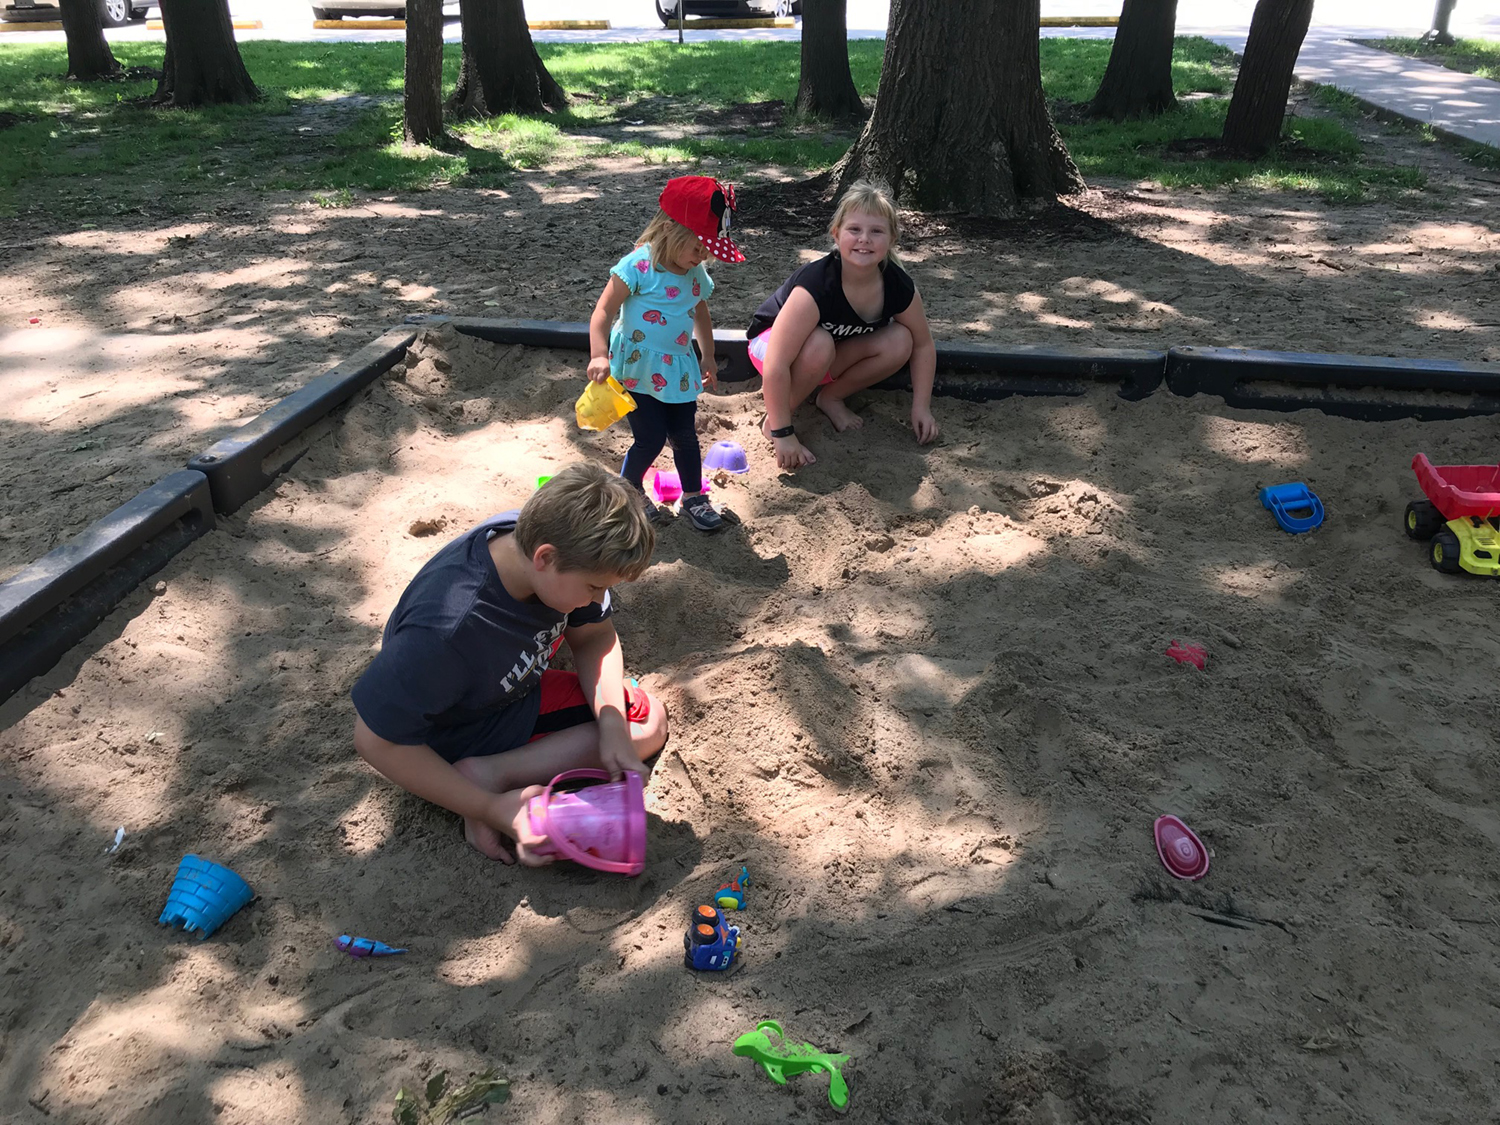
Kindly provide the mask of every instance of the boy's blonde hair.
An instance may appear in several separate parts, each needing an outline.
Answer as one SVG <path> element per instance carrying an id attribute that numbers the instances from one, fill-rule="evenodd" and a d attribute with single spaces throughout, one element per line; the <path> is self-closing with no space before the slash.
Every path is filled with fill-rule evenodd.
<path id="1" fill-rule="evenodd" d="M 662 265 L 675 261 L 678 255 L 702 241 L 692 230 L 673 219 L 663 210 L 659 210 L 637 239 L 636 246 L 649 245 L 653 264 Z"/>
<path id="2" fill-rule="evenodd" d="M 889 188 L 881 182 L 868 179 L 859 179 L 852 184 L 839 201 L 829 228 L 829 236 L 836 240 L 838 231 L 850 213 L 859 212 L 882 218 L 888 223 L 890 230 L 890 243 L 885 261 L 899 263 L 896 247 L 899 236 L 899 219 Z"/>
<path id="3" fill-rule="evenodd" d="M 517 544 L 529 559 L 541 545 L 550 544 L 558 551 L 557 569 L 564 571 L 588 571 L 632 581 L 640 577 L 650 563 L 656 537 L 637 490 L 621 477 L 594 463 L 579 462 L 563 468 L 533 493 L 521 510 L 514 534 Z"/>

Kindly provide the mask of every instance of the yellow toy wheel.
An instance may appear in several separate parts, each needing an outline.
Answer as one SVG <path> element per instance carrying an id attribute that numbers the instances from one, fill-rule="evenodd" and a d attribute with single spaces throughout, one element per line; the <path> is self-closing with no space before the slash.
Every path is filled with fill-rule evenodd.
<path id="1" fill-rule="evenodd" d="M 1443 527 L 1445 522 L 1442 516 L 1431 502 L 1424 500 L 1418 500 L 1407 505 L 1404 521 L 1404 528 L 1408 537 L 1417 540 L 1427 540 Z"/>
<path id="2" fill-rule="evenodd" d="M 1460 564 L 1461 548 L 1458 538 L 1452 531 L 1445 529 L 1434 536 L 1431 545 L 1431 562 L 1433 567 L 1444 573 L 1459 573 L 1462 569 Z"/>

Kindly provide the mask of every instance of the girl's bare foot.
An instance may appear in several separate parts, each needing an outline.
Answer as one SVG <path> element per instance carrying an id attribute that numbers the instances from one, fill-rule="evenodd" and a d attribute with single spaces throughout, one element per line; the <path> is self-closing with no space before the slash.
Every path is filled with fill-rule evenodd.
<path id="1" fill-rule="evenodd" d="M 862 418 L 849 408 L 844 400 L 820 394 L 815 398 L 815 404 L 831 421 L 837 432 L 861 428 L 863 424 Z"/>

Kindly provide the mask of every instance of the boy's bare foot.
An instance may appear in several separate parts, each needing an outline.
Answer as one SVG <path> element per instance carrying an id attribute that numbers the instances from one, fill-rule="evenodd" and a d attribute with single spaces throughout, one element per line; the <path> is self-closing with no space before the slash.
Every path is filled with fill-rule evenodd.
<path id="1" fill-rule="evenodd" d="M 506 844 L 502 842 L 501 834 L 483 822 L 472 818 L 463 818 L 464 835 L 467 843 L 490 859 L 513 865 L 516 861 L 514 855 Z"/>
<path id="2" fill-rule="evenodd" d="M 846 405 L 844 400 L 820 394 L 815 398 L 815 404 L 831 421 L 836 431 L 841 432 L 862 427 L 863 419 Z"/>
<path id="3" fill-rule="evenodd" d="M 510 864 L 517 862 L 530 866 L 541 866 L 553 862 L 552 855 L 535 855 L 535 849 L 546 842 L 546 837 L 532 833 L 526 808 L 530 799 L 545 792 L 545 787 L 535 785 L 498 794 L 494 797 L 491 816 L 484 819 L 464 818 L 465 839 L 473 847 L 489 858 Z M 510 842 L 514 840 L 514 855 Z"/>

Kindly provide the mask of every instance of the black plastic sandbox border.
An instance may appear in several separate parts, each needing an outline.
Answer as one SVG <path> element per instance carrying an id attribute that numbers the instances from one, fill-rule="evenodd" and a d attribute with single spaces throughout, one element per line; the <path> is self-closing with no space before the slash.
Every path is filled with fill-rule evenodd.
<path id="1" fill-rule="evenodd" d="M 1291 412 L 1311 407 L 1333 415 L 1368 421 L 1385 421 L 1408 417 L 1427 422 L 1500 413 L 1500 371 L 1491 365 L 1440 360 L 1410 360 L 1382 357 L 1188 346 L 1171 348 L 1167 354 L 1166 385 L 1172 393 L 1188 397 L 1200 393 L 1215 394 L 1233 407 Z"/>
<path id="2" fill-rule="evenodd" d="M 306 430 L 399 362 L 418 335 L 417 328 L 394 327 L 326 373 L 315 378 L 230 435 L 190 459 L 187 467 L 205 474 L 212 492 L 214 509 L 221 514 L 232 514 L 305 453 L 308 444 L 298 440 Z"/>
<path id="3" fill-rule="evenodd" d="M 182 469 L 166 476 L 0 585 L 0 703 L 37 675 L 53 667 L 72 646 L 89 634 L 130 592 L 186 546 L 216 526 L 208 479 L 200 472 Z"/>
<path id="4" fill-rule="evenodd" d="M 1029 345 L 1005 346 L 938 342 L 935 393 L 971 401 L 986 401 L 1015 395 L 1080 395 L 1098 383 L 1117 385 L 1122 398 L 1136 400 L 1149 396 L 1165 379 L 1166 352 L 1146 349 L 1054 348 Z M 588 323 L 499 318 L 412 316 L 407 323 L 429 326 L 448 324 L 461 333 L 495 343 L 588 351 Z M 716 328 L 714 335 L 721 380 L 739 383 L 758 377 L 749 359 L 744 333 Z M 904 369 L 878 385 L 882 389 L 910 389 L 909 374 Z"/>
<path id="5" fill-rule="evenodd" d="M 0 584 L 0 703 L 52 666 L 139 584 L 195 539 L 214 528 L 216 515 L 232 514 L 295 462 L 309 448 L 310 428 L 403 359 L 422 327 L 451 324 L 458 332 L 495 343 L 585 351 L 589 348 L 587 323 L 503 318 L 412 316 L 200 454 L 32 565 Z M 1179 346 L 1166 352 L 1143 349 L 1055 348 L 939 342 L 936 394 L 983 402 L 1017 394 L 1078 396 L 1099 385 L 1115 385 L 1122 399 L 1143 400 L 1164 384 L 1175 395 L 1216 394 L 1232 406 L 1281 411 L 1308 409 L 1368 421 L 1410 417 L 1425 421 L 1500 414 L 1500 371 L 1473 363 Z M 716 329 L 715 339 L 724 381 L 741 382 L 754 377 L 743 334 Z M 905 369 L 879 385 L 883 388 L 910 388 Z"/>
<path id="6" fill-rule="evenodd" d="M 0 704 L 36 676 L 48 671 L 116 607 L 131 591 L 187 545 L 216 526 L 216 516 L 234 512 L 306 452 L 308 429 L 401 360 L 418 333 L 417 328 L 394 328 L 189 461 L 188 468 L 169 474 L 47 555 L 0 584 Z"/>

